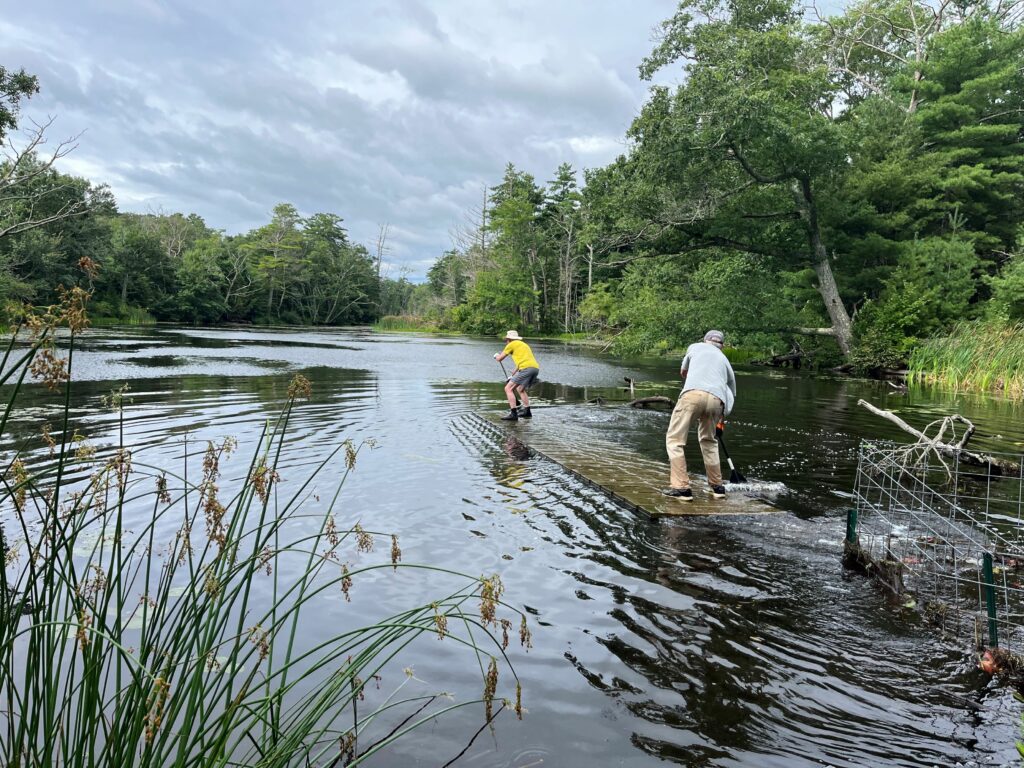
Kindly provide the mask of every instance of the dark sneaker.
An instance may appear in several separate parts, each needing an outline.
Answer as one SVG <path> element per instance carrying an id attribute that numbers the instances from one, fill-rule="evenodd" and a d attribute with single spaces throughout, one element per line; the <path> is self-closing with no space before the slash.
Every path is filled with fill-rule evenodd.
<path id="1" fill-rule="evenodd" d="M 674 488 L 670 487 L 662 490 L 662 494 L 671 497 L 676 498 L 682 501 L 692 501 L 693 497 L 691 489 L 687 488 L 688 489 Z"/>
<path id="2" fill-rule="evenodd" d="M 501 417 L 501 420 L 510 421 L 517 421 L 519 417 L 518 410 L 512 407 L 508 413 Z"/>
<path id="3" fill-rule="evenodd" d="M 714 498 L 725 498 L 726 494 L 726 488 L 722 485 L 715 485 L 717 486 L 712 486 L 707 490 L 712 496 Z"/>
<path id="4" fill-rule="evenodd" d="M 518 414 L 519 418 L 525 419 L 532 418 L 532 412 L 530 407 L 520 407 L 518 410 Z"/>

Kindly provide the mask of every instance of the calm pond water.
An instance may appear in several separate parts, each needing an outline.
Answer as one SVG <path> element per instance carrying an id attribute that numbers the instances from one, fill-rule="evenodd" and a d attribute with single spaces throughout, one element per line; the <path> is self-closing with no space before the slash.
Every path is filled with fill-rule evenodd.
<path id="1" fill-rule="evenodd" d="M 176 466 L 184 432 L 199 440 L 235 436 L 242 446 L 227 474 L 244 475 L 248 452 L 266 418 L 282 404 L 292 374 L 301 371 L 313 382 L 314 396 L 298 410 L 282 464 L 286 479 L 303 473 L 342 438 L 375 438 L 380 447 L 364 453 L 342 496 L 350 521 L 399 534 L 406 561 L 441 564 L 472 574 L 501 573 L 511 602 L 529 611 L 535 647 L 513 653 L 528 712 L 521 723 L 508 712 L 474 742 L 459 764 L 487 768 L 549 766 L 945 766 L 1015 765 L 1020 708 L 1007 691 L 992 686 L 974 667 L 969 646 L 895 612 L 876 588 L 840 568 L 841 541 L 859 441 L 864 437 L 900 438 L 891 426 L 855 406 L 861 396 L 919 425 L 954 410 L 978 425 L 978 445 L 1024 446 L 1020 405 L 1005 400 L 914 391 L 902 395 L 883 384 L 752 370 L 739 370 L 739 396 L 727 435 L 734 458 L 748 477 L 786 483 L 776 516 L 647 520 L 628 514 L 544 460 L 516 461 L 462 416 L 502 408 L 502 374 L 492 357 L 499 341 L 370 333 L 364 330 L 151 329 L 92 330 L 74 356 L 76 427 L 100 442 L 113 440 L 114 417 L 100 408 L 101 397 L 126 380 L 133 400 L 125 413 L 128 444 L 145 449 L 150 463 Z M 623 376 L 647 383 L 642 394 L 676 394 L 676 360 L 626 360 L 556 343 L 536 343 L 542 370 L 534 423 L 585 423 L 642 454 L 663 459 L 664 414 L 586 404 L 595 396 L 624 401 Z M 347 622 L 430 598 L 431 584 L 401 574 L 354 585 L 352 604 L 341 600 L 305 628 Z M 483 721 L 474 709 L 425 728 L 374 764 L 440 766 L 457 754 Z M 480 672 L 427 637 L 402 660 L 428 688 L 477 691 Z M 33 385 L 12 437 L 23 444 L 60 408 L 51 394 Z"/>

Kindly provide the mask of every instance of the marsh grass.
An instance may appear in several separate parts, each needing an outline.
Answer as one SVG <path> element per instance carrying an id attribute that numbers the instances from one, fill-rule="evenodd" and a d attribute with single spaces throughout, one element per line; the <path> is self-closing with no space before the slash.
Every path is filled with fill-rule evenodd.
<path id="1" fill-rule="evenodd" d="M 908 365 L 908 378 L 917 382 L 937 385 L 957 391 L 1001 391 L 1008 395 L 1017 396 L 1024 394 L 1024 325 L 997 321 L 960 322 L 946 336 L 930 338 L 912 352 Z"/>
<path id="2" fill-rule="evenodd" d="M 342 523 L 338 503 L 342 486 L 367 446 L 345 441 L 326 452 L 308 478 L 283 480 L 279 465 L 293 412 L 310 393 L 309 381 L 295 376 L 281 412 L 269 421 L 250 452 L 244 480 L 226 480 L 221 467 L 238 448 L 231 439 L 197 446 L 185 440 L 178 468 L 152 465 L 125 444 L 123 417 L 119 419 L 117 444 L 99 451 L 69 426 L 75 340 L 86 326 L 83 291 L 48 311 L 23 315 L 2 359 L 0 384 L 12 385 L 0 422 L 3 437 L 27 377 L 39 378 L 63 404 L 61 422 L 40 436 L 41 450 L 6 453 L 0 492 L 0 762 L 6 766 L 354 766 L 453 709 L 478 708 L 479 722 L 488 722 L 507 705 L 521 713 L 520 687 L 505 652 L 517 622 L 522 645 L 531 642 L 524 615 L 509 614 L 499 577 L 475 578 L 442 568 L 405 562 L 396 536 Z M 421 574 L 418 585 L 437 594 L 425 602 L 409 596 L 409 608 L 371 623 L 307 632 L 311 612 L 343 606 L 367 576 L 398 578 L 403 570 Z M 417 639 L 436 643 L 440 637 L 457 662 L 479 671 L 481 686 L 463 699 L 449 700 L 443 692 L 417 693 L 411 669 L 402 674 L 403 655 Z M 511 672 L 510 701 L 499 699 L 499 667 Z M 68 326 L 58 355 L 53 340 L 58 325 Z M 123 390 L 108 402 L 119 413 L 126 407 Z"/>
<path id="3" fill-rule="evenodd" d="M 407 332 L 411 331 L 428 332 L 437 332 L 441 329 L 438 323 L 426 318 L 410 315 L 386 315 L 378 319 L 372 327 L 376 330 L 386 332 Z"/>

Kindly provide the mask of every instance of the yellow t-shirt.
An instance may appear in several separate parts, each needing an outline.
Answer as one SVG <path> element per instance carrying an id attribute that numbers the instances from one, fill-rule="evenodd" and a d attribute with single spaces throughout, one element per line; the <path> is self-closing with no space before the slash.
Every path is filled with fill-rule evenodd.
<path id="1" fill-rule="evenodd" d="M 518 370 L 522 370 L 528 368 L 535 368 L 539 369 L 539 365 L 534 357 L 531 349 L 524 341 L 514 340 L 509 342 L 503 351 L 503 355 L 511 355 Z"/>

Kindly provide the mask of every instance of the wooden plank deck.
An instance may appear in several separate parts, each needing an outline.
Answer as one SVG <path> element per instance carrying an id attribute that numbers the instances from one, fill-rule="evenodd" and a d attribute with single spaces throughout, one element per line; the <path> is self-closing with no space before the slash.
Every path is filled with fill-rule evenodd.
<path id="1" fill-rule="evenodd" d="M 694 500 L 686 502 L 663 495 L 660 490 L 668 485 L 668 463 L 650 458 L 588 432 L 573 434 L 563 426 L 546 419 L 544 423 L 525 420 L 514 422 L 500 421 L 501 412 L 482 415 L 472 414 L 466 416 L 482 430 L 507 443 L 509 437 L 515 438 L 533 454 L 554 463 L 581 481 L 597 489 L 626 509 L 652 518 L 718 515 L 760 515 L 781 512 L 762 499 L 739 492 L 729 493 L 725 499 L 713 499 L 704 490 L 708 487 L 701 476 L 691 476 Z"/>

